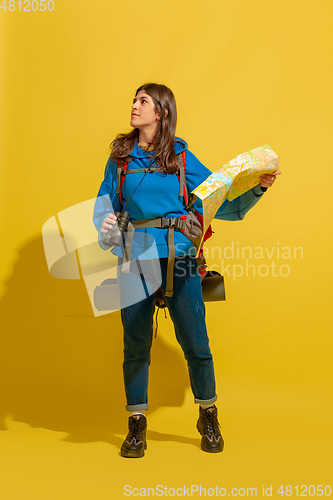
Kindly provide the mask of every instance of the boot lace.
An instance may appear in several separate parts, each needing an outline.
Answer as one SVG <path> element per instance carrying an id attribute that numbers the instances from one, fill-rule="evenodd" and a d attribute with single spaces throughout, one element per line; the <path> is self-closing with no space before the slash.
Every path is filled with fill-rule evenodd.
<path id="1" fill-rule="evenodd" d="M 130 442 L 134 440 L 136 441 L 141 438 L 140 434 L 142 431 L 141 419 L 139 419 L 133 418 L 129 434 L 128 441 Z"/>
<path id="2" fill-rule="evenodd" d="M 220 425 L 217 420 L 217 418 L 212 411 L 207 411 L 206 416 L 205 430 L 205 434 L 210 435 L 208 436 L 213 435 L 217 437 L 220 435 L 219 429 Z"/>

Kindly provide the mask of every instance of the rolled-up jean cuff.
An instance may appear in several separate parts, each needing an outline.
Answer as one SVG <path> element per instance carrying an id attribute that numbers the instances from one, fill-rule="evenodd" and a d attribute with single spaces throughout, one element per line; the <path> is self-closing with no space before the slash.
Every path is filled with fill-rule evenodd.
<path id="1" fill-rule="evenodd" d="M 148 410 L 149 406 L 148 404 L 140 404 L 136 405 L 127 405 L 125 406 L 126 410 L 131 412 L 134 411 L 144 410 Z"/>
<path id="2" fill-rule="evenodd" d="M 217 399 L 217 395 L 214 396 L 214 397 L 208 400 L 202 400 L 195 398 L 194 399 L 194 400 L 196 404 L 207 405 L 214 403 Z"/>

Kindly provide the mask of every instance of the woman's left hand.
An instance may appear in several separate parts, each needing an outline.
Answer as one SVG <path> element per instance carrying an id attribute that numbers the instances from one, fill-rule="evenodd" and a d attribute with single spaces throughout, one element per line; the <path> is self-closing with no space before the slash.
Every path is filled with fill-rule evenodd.
<path id="1" fill-rule="evenodd" d="M 281 174 L 282 173 L 279 169 L 271 174 L 265 174 L 260 177 L 260 179 L 261 187 L 265 187 L 267 188 L 272 186 L 276 179 L 276 176 Z"/>

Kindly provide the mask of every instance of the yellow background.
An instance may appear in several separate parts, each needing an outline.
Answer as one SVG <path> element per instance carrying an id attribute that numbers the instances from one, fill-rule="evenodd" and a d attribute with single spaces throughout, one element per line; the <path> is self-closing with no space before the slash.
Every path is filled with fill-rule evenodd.
<path id="1" fill-rule="evenodd" d="M 256 487 L 262 497 L 262 487 L 273 485 L 273 498 L 282 498 L 276 491 L 282 485 L 296 486 L 332 484 L 331 461 L 332 433 L 331 212 L 332 156 L 332 0 L 275 2 L 235 0 L 148 0 L 144 2 L 103 0 L 92 2 L 55 0 L 54 12 L 25 12 L 1 10 L 1 281 L 0 497 L 5 500 L 45 500 L 79 498 L 83 500 L 121 499 L 125 485 L 142 488 L 165 485 L 171 488 L 190 486 L 237 488 Z M 283 174 L 242 222 L 214 222 L 215 235 L 207 247 L 255 247 L 303 249 L 303 258 L 275 259 L 277 265 L 289 264 L 290 275 L 226 277 L 227 302 L 207 304 L 207 321 L 216 368 L 219 416 L 226 444 L 223 454 L 204 454 L 199 448 L 200 438 L 195 427 L 198 409 L 193 402 L 182 352 L 175 341 L 171 321 L 160 314 L 158 335 L 153 344 L 148 417 L 148 448 L 144 459 L 128 460 L 119 457 L 119 447 L 128 429 L 121 370 L 122 353 L 120 313 L 94 318 L 83 281 L 57 280 L 48 274 L 40 231 L 47 219 L 70 206 L 95 197 L 102 179 L 110 142 L 118 132 L 129 130 L 130 107 L 136 87 L 149 80 L 169 85 L 176 95 L 179 117 L 177 133 L 187 141 L 192 152 L 213 171 L 241 153 L 268 143 L 279 156 Z M 256 265 L 271 265 L 274 257 L 250 261 Z M 216 255 L 209 259 L 210 265 L 223 265 Z M 223 264 L 244 264 L 244 260 L 233 258 Z"/>

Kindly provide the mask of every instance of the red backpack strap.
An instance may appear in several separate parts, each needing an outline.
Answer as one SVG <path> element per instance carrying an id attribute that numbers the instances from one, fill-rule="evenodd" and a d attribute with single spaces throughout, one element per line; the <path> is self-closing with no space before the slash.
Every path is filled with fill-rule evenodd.
<path id="1" fill-rule="evenodd" d="M 204 236 L 203 241 L 204 242 L 211 237 L 213 233 L 211 225 L 210 225 L 206 231 Z M 195 209 L 194 211 L 196 216 L 198 220 L 202 227 L 203 227 L 203 216 L 201 216 Z"/>
<path id="2" fill-rule="evenodd" d="M 122 160 L 121 161 L 119 157 L 117 159 L 117 188 L 116 192 L 119 193 L 121 204 L 123 204 L 123 199 L 121 190 L 126 176 L 126 172 L 128 167 L 129 162 Z"/>
<path id="3" fill-rule="evenodd" d="M 179 196 L 183 196 L 186 209 L 187 209 L 192 205 L 195 200 L 195 196 L 194 198 L 192 194 L 188 195 L 188 190 L 186 181 L 185 170 L 185 151 L 177 155 L 177 158 L 179 169 L 177 173 L 180 183 L 180 187 Z M 213 233 L 211 225 L 210 225 L 205 234 L 203 239 L 203 243 L 212 236 Z M 192 208 L 198 220 L 203 228 L 203 218 L 194 208 Z M 202 258 L 203 256 L 203 247 L 200 250 Z"/>
<path id="4" fill-rule="evenodd" d="M 185 206 L 187 206 L 188 196 L 188 190 L 186 181 L 185 170 L 185 151 L 183 151 L 183 152 L 177 155 L 177 160 L 178 166 L 177 177 L 178 175 L 180 185 L 179 196 L 183 197 Z"/>

